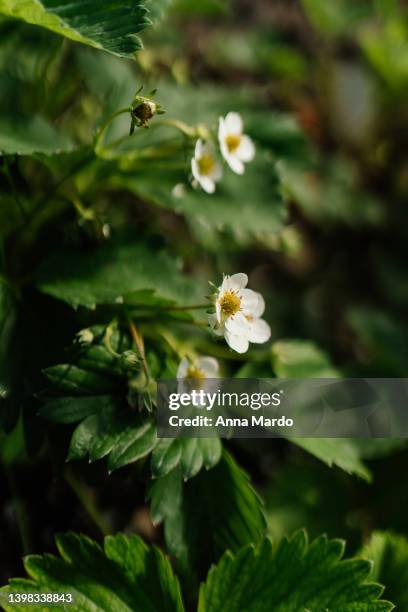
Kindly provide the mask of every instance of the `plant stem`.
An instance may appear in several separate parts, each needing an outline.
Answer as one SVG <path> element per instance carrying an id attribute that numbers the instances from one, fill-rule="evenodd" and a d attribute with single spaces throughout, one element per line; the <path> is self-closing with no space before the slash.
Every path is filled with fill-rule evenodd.
<path id="1" fill-rule="evenodd" d="M 111 527 L 101 514 L 96 505 L 95 502 L 93 491 L 83 483 L 78 480 L 71 468 L 67 468 L 64 474 L 64 478 L 78 498 L 82 504 L 84 508 L 95 524 L 104 536 L 109 535 L 112 531 Z"/>
<path id="2" fill-rule="evenodd" d="M 96 137 L 94 148 L 96 155 L 104 159 L 116 159 L 121 155 L 115 154 L 114 150 L 124 142 L 129 139 L 134 137 L 134 135 L 125 135 L 104 146 L 103 142 L 105 133 L 112 121 L 117 117 L 125 113 L 131 113 L 131 107 L 127 107 L 118 110 L 109 117 L 100 128 Z M 204 129 L 204 126 L 191 126 L 177 119 L 164 119 L 158 120 L 156 119 L 151 126 L 152 128 L 162 126 L 166 126 L 173 127 L 189 138 L 197 138 Z"/>
<path id="3" fill-rule="evenodd" d="M 161 119 L 156 121 L 153 125 L 157 126 L 162 125 L 176 128 L 188 137 L 193 138 L 197 137 L 198 131 L 196 127 L 190 126 L 184 122 L 176 119 Z"/>
<path id="4" fill-rule="evenodd" d="M 148 367 L 145 356 L 145 350 L 143 338 L 135 325 L 133 321 L 129 320 L 129 328 L 133 339 L 137 348 L 142 364 L 143 371 L 146 378 L 146 382 L 147 386 L 151 378 L 150 373 Z"/>
<path id="5" fill-rule="evenodd" d="M 164 307 L 160 310 L 169 311 L 185 311 L 203 309 L 208 309 L 210 305 L 208 303 L 206 304 L 198 304 L 187 306 L 172 306 Z"/>
<path id="6" fill-rule="evenodd" d="M 105 133 L 107 129 L 114 119 L 121 115 L 126 113 L 131 114 L 131 107 L 126 107 L 121 109 L 120 109 L 109 116 L 99 129 L 96 136 L 94 146 L 94 150 L 96 154 L 101 157 L 104 157 L 103 153 L 107 151 L 107 148 L 103 146 L 103 141 Z"/>

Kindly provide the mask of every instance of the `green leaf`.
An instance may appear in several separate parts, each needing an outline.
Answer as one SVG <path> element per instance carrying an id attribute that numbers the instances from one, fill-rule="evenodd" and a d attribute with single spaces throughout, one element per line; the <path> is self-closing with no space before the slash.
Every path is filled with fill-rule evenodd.
<path id="1" fill-rule="evenodd" d="M 43 556 L 29 555 L 23 563 L 30 580 L 14 578 L 1 592 L 1 601 L 6 611 L 15 610 L 15 605 L 6 603 L 8 594 L 13 592 L 28 593 L 72 593 L 74 600 L 73 606 L 51 604 L 25 605 L 25 610 L 32 612 L 60 609 L 71 607 L 76 610 L 92 610 L 96 612 L 158 612 L 180 612 L 184 610 L 178 581 L 172 571 L 170 563 L 156 547 L 147 547 L 137 535 L 127 537 L 122 534 L 105 537 L 103 550 L 97 543 L 85 536 L 69 533 L 57 536 L 56 541 L 60 557 L 47 554 Z"/>
<path id="2" fill-rule="evenodd" d="M 379 459 L 390 455 L 407 447 L 408 445 L 408 440 L 404 438 L 363 438 L 359 439 L 354 439 L 353 443 L 359 450 L 360 457 L 364 459 Z"/>
<path id="3" fill-rule="evenodd" d="M 262 491 L 265 502 L 265 512 L 268 524 L 268 534 L 275 542 L 307 525 L 309 535 L 314 538 L 323 533 L 333 536 L 345 538 L 350 546 L 358 545 L 361 539 L 360 523 L 356 520 L 350 520 L 351 511 L 350 504 L 350 497 L 361 484 L 350 478 L 340 470 L 328 470 L 324 464 L 302 455 L 292 454 L 287 462 L 275 472 Z M 365 517 L 361 517 L 361 523 L 365 522 Z"/>
<path id="4" fill-rule="evenodd" d="M 39 413 L 40 416 L 55 423 L 68 424 L 74 423 L 98 412 L 106 409 L 112 405 L 112 398 L 109 396 L 87 396 L 81 397 L 67 396 L 49 400 L 40 408 Z"/>
<path id="5" fill-rule="evenodd" d="M 109 52 L 115 55 L 126 57 L 132 57 L 137 50 L 141 48 L 141 42 L 136 34 L 150 24 L 144 2 L 139 0 L 86 0 L 0 0 L 0 14 L 21 19 L 29 23 L 46 28 L 68 38 Z"/>
<path id="6" fill-rule="evenodd" d="M 112 378 L 108 378 L 92 371 L 82 368 L 72 364 L 59 364 L 61 365 L 52 366 L 44 370 L 44 373 L 52 384 L 61 391 L 76 395 L 92 395 L 113 392 L 117 386 Z"/>
<path id="7" fill-rule="evenodd" d="M 80 305 L 93 308 L 98 304 L 113 304 L 123 302 L 128 294 L 130 300 L 134 299 L 134 293 L 139 292 L 141 301 L 149 305 L 151 293 L 145 290 L 155 291 L 159 297 L 179 302 L 185 306 L 196 299 L 200 289 L 199 283 L 190 281 L 183 276 L 180 270 L 180 262 L 163 251 L 155 250 L 142 243 L 117 244 L 109 243 L 104 246 L 88 251 L 66 250 L 56 254 L 38 270 L 37 282 L 40 290 L 76 307 Z"/>
<path id="8" fill-rule="evenodd" d="M 274 343 L 272 347 L 272 366 L 277 376 L 283 378 L 338 378 L 339 372 L 333 367 L 327 354 L 311 342 L 300 340 L 281 340 Z"/>
<path id="9" fill-rule="evenodd" d="M 177 439 L 167 438 L 162 438 L 158 442 L 152 454 L 151 468 L 153 477 L 158 478 L 166 475 L 176 467 L 180 465 L 183 478 L 186 480 L 194 476 L 204 467 L 207 469 L 214 467 L 220 460 L 222 452 L 222 446 L 221 441 L 217 438 L 181 438 Z"/>
<path id="10" fill-rule="evenodd" d="M 114 444 L 108 460 L 108 469 L 111 471 L 136 461 L 144 457 L 151 452 L 155 445 L 157 440 L 156 433 L 156 425 L 152 418 L 144 416 L 139 418 L 126 427 L 121 426 L 121 430 L 118 436 L 114 440 Z"/>
<path id="11" fill-rule="evenodd" d="M 156 427 L 152 418 L 145 414 L 139 414 L 129 406 L 122 406 L 115 398 L 108 396 L 94 396 L 80 397 L 65 397 L 53 399 L 45 404 L 40 411 L 40 415 L 54 422 L 66 424 L 81 421 L 72 434 L 67 460 L 77 460 L 89 457 L 90 463 L 107 457 L 108 470 L 112 471 L 142 458 L 149 454 L 156 444 Z"/>
<path id="12" fill-rule="evenodd" d="M 227 551 L 216 567 L 211 568 L 206 582 L 201 588 L 198 608 L 199 612 L 239 612 L 288 612 L 312 610 L 317 611 L 329 610 L 335 612 L 385 612 L 393 609 L 393 604 L 379 599 L 384 589 L 380 585 L 368 582 L 372 565 L 367 561 L 356 559 L 342 560 L 344 552 L 344 543 L 339 540 L 328 540 L 324 535 L 309 544 L 305 532 L 301 531 L 288 540 L 284 539 L 274 550 L 268 538 L 256 547 L 248 546 L 234 555 Z"/>
<path id="13" fill-rule="evenodd" d="M 272 362 L 273 368 L 278 377 L 287 378 L 337 378 L 341 373 L 332 366 L 328 355 L 311 342 L 300 340 L 282 340 L 272 345 Z M 310 453 L 331 467 L 334 465 L 351 474 L 355 474 L 367 480 L 371 478 L 370 472 L 360 459 L 360 451 L 357 440 L 342 438 L 287 438 L 292 442 Z"/>
<path id="14" fill-rule="evenodd" d="M 40 153 L 48 155 L 69 151 L 74 147 L 69 138 L 54 128 L 43 118 L 39 116 L 31 117 L 26 117 L 14 115 L 0 115 L 0 154 L 31 155 L 35 153 Z"/>
<path id="15" fill-rule="evenodd" d="M 371 481 L 371 473 L 361 460 L 360 455 L 360 450 L 358 444 L 358 439 L 356 445 L 354 439 L 344 438 L 289 438 L 291 442 L 297 445 L 328 465 L 329 467 L 336 466 L 348 473 L 356 475 L 368 481 Z"/>
<path id="16" fill-rule="evenodd" d="M 282 229 L 286 213 L 278 189 L 278 184 L 272 162 L 267 157 L 264 151 L 259 150 L 254 161 L 247 165 L 244 176 L 237 177 L 226 167 L 223 179 L 217 186 L 216 192 L 210 196 L 199 189 L 195 189 L 188 185 L 185 174 L 179 171 L 163 170 L 158 182 L 153 172 L 144 171 L 124 177 L 115 177 L 115 184 L 125 187 L 144 199 L 157 205 L 171 209 L 185 216 L 197 239 L 209 248 L 219 246 L 221 240 L 225 249 L 225 236 L 233 236 L 234 241 L 244 246 L 257 241 L 267 243 L 271 236 Z"/>
<path id="17" fill-rule="evenodd" d="M 151 416 L 147 414 L 142 403 L 131 406 L 125 399 L 128 388 L 127 373 L 120 368 L 120 358 L 107 349 L 104 343 L 105 339 L 104 327 L 94 326 L 89 330 L 94 338 L 94 343 L 80 348 L 75 363 L 58 365 L 47 368 L 44 372 L 51 384 L 51 388 L 47 390 L 48 398 L 44 391 L 45 401 L 39 412 L 40 416 L 55 423 L 68 424 L 79 423 L 73 431 L 67 460 L 77 460 L 89 457 L 90 463 L 106 457 L 108 470 L 112 471 L 142 458 L 149 454 L 157 443 L 156 426 Z M 113 351 L 125 350 L 129 349 L 129 338 L 114 329 L 109 337 Z M 144 399 L 140 394 L 139 399 Z"/>
<path id="18" fill-rule="evenodd" d="M 183 484 L 181 467 L 177 468 L 165 476 L 153 481 L 150 492 L 152 520 L 156 523 L 164 522 L 165 535 L 168 551 L 177 558 L 183 572 L 187 573 L 195 570 L 202 574 L 226 549 L 236 551 L 247 543 L 259 541 L 265 530 L 265 521 L 260 500 L 249 482 L 248 477 L 225 450 L 221 459 L 216 466 L 207 471 L 202 471 L 194 478 Z"/>
<path id="19" fill-rule="evenodd" d="M 362 556 L 374 561 L 372 579 L 383 583 L 386 587 L 384 595 L 395 603 L 397 608 L 401 612 L 408 612 L 408 592 L 406 586 L 408 583 L 408 541 L 405 537 L 389 532 L 374 532 L 369 541 L 362 551 Z"/>

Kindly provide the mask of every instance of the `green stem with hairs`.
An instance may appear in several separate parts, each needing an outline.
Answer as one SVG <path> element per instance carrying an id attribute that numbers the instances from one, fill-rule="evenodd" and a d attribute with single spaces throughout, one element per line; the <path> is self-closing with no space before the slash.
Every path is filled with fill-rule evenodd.
<path id="1" fill-rule="evenodd" d="M 129 105 L 128 107 L 123 108 L 116 111 L 108 117 L 99 129 L 96 136 L 95 140 L 94 147 L 95 154 L 99 157 L 111 159 L 105 155 L 109 152 L 109 148 L 104 146 L 103 142 L 106 130 L 115 119 L 120 116 L 124 114 L 130 114 L 132 109 Z M 125 137 L 122 138 L 125 140 Z"/>
<path id="2" fill-rule="evenodd" d="M 129 329 L 132 337 L 137 349 L 141 361 L 143 372 L 145 376 L 146 380 L 146 386 L 148 386 L 151 380 L 151 377 L 146 359 L 144 341 L 142 336 L 133 321 L 129 318 Z"/>
<path id="3" fill-rule="evenodd" d="M 131 113 L 131 107 L 127 107 L 121 109 L 110 115 L 100 128 L 95 139 L 94 149 L 97 156 L 102 158 L 112 160 L 120 158 L 123 155 L 116 151 L 117 147 L 135 136 L 127 134 L 105 145 L 104 142 L 105 133 L 110 124 L 119 116 L 126 113 Z M 157 119 L 152 123 L 151 128 L 155 128 L 163 126 L 173 127 L 190 139 L 200 138 L 208 138 L 208 130 L 204 125 L 190 126 L 181 120 L 173 119 Z M 144 151 L 141 156 L 145 155 Z M 133 150 L 133 155 L 136 155 Z"/>

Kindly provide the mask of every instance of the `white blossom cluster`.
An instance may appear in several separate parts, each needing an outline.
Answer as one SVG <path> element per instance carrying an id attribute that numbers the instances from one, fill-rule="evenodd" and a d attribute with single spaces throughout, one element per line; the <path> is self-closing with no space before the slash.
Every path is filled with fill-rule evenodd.
<path id="1" fill-rule="evenodd" d="M 235 112 L 229 112 L 225 117 L 219 117 L 218 138 L 221 154 L 231 169 L 237 174 L 242 175 L 245 170 L 245 163 L 252 161 L 255 155 L 255 147 L 253 142 L 249 136 L 243 133 L 243 121 L 241 116 Z M 222 165 L 217 161 L 215 145 L 210 141 L 204 141 L 200 139 L 196 142 L 194 156 L 191 162 L 192 173 L 197 184 L 201 186 L 203 190 L 210 194 L 215 192 L 216 187 L 216 183 L 221 180 L 223 174 Z"/>
<path id="2" fill-rule="evenodd" d="M 244 353 L 248 350 L 250 343 L 260 344 L 268 341 L 271 335 L 270 327 L 262 317 L 265 309 L 265 303 L 261 294 L 247 288 L 248 278 L 243 272 L 225 277 L 212 298 L 214 310 L 209 316 L 210 327 L 217 336 L 223 336 L 231 349 L 239 353 Z M 226 116 L 219 118 L 218 137 L 219 146 L 222 156 L 230 168 L 239 176 L 245 172 L 245 163 L 252 161 L 255 155 L 255 145 L 249 136 L 244 133 L 242 116 L 235 112 L 229 112 Z M 195 146 L 194 156 L 191 161 L 192 173 L 196 183 L 206 192 L 210 194 L 215 192 L 217 182 L 221 180 L 223 173 L 222 165 L 217 159 L 216 148 L 211 140 L 198 139 Z M 178 379 L 199 381 L 208 378 L 216 378 L 218 374 L 218 362 L 214 358 L 205 356 L 192 359 L 185 357 L 181 361 L 177 374 Z"/>

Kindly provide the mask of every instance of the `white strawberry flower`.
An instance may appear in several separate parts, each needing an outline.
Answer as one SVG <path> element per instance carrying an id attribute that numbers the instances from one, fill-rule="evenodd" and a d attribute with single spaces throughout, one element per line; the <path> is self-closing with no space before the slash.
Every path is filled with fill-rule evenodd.
<path id="1" fill-rule="evenodd" d="M 219 378 L 219 366 L 218 362 L 214 357 L 204 356 L 191 359 L 184 357 L 181 361 L 177 370 L 178 390 L 179 393 L 190 393 L 195 389 L 205 389 L 213 392 L 217 391 L 218 384 L 214 380 Z M 203 405 L 199 403 L 199 405 L 205 406 L 205 400 Z"/>
<path id="2" fill-rule="evenodd" d="M 202 381 L 206 379 L 218 378 L 219 374 L 219 366 L 218 362 L 214 357 L 204 356 L 192 360 L 185 357 L 180 362 L 177 372 L 177 379 L 180 380 L 184 379 L 185 380 Z"/>
<path id="3" fill-rule="evenodd" d="M 245 168 L 244 163 L 252 161 L 255 156 L 255 146 L 251 138 L 247 135 L 243 133 L 243 121 L 241 116 L 235 112 L 229 112 L 225 118 L 219 117 L 219 125 L 218 136 L 221 152 L 229 166 L 236 174 L 243 175 Z"/>
<path id="4" fill-rule="evenodd" d="M 202 188 L 205 191 L 210 194 L 214 193 L 215 189 L 215 184 L 222 178 L 222 169 L 216 158 L 214 145 L 210 142 L 203 142 L 200 138 L 196 143 L 194 156 L 191 161 L 192 174 L 194 178 Z"/>
<path id="5" fill-rule="evenodd" d="M 268 323 L 261 318 L 265 308 L 265 303 L 261 294 L 246 288 L 249 279 L 246 274 L 240 273 L 230 276 L 225 276 L 215 295 L 215 313 L 210 315 L 209 323 L 216 334 L 224 337 L 228 345 L 238 353 L 245 353 L 249 347 L 249 343 L 263 343 L 269 340 L 271 333 Z"/>

